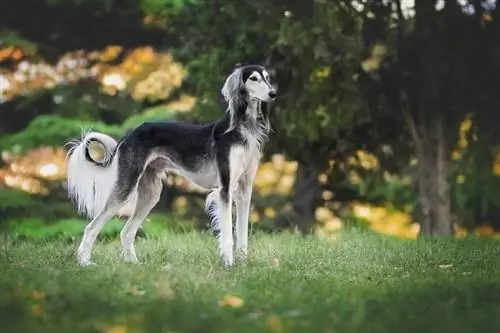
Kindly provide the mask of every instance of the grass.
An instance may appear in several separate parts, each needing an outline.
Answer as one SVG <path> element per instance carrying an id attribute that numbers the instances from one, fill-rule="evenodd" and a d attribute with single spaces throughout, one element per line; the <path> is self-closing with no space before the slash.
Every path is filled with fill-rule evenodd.
<path id="1" fill-rule="evenodd" d="M 0 259 L 0 315 L 1 331 L 6 333 L 83 332 L 129 333 L 134 332 L 319 332 L 323 333 L 362 332 L 500 332 L 500 243 L 494 240 L 474 239 L 429 239 L 414 241 L 404 241 L 360 231 L 349 231 L 335 241 L 322 241 L 312 237 L 301 237 L 287 234 L 275 236 L 257 234 L 250 238 L 251 251 L 249 263 L 225 271 L 217 260 L 215 240 L 208 235 L 197 233 L 169 235 L 161 239 L 142 239 L 137 242 L 138 254 L 145 264 L 139 266 L 122 263 L 119 258 L 120 245 L 116 242 L 96 244 L 94 254 L 95 267 L 81 268 L 75 265 L 74 253 L 76 245 L 65 242 L 25 243 L 11 245 L 7 257 L 4 252 Z"/>

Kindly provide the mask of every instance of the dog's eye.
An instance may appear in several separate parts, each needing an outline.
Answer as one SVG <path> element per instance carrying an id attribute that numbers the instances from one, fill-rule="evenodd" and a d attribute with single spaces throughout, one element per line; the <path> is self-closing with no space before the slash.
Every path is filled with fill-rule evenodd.
<path id="1" fill-rule="evenodd" d="M 249 78 L 251 81 L 257 81 L 257 77 L 253 76 Z"/>

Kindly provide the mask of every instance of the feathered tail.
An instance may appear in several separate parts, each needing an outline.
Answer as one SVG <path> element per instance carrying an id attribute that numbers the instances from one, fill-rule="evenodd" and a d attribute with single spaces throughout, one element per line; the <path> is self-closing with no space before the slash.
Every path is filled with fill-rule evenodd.
<path id="1" fill-rule="evenodd" d="M 205 211 L 210 218 L 211 230 L 214 236 L 219 237 L 220 231 L 220 220 L 218 215 L 219 201 L 219 190 L 214 190 L 209 193 L 206 198 L 205 205 Z"/>
<path id="2" fill-rule="evenodd" d="M 117 162 L 115 155 L 117 144 L 116 140 L 105 134 L 94 132 L 89 132 L 79 141 L 69 142 L 72 146 L 68 153 L 67 188 L 69 197 L 76 203 L 78 211 L 81 214 L 93 218 L 103 210 L 117 179 Z"/>

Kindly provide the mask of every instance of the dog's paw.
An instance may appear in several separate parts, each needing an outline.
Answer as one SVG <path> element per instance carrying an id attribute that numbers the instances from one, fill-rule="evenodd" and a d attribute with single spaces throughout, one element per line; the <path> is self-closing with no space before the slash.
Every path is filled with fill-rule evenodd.
<path id="1" fill-rule="evenodd" d="M 241 249 L 237 249 L 235 255 L 236 255 L 236 259 L 240 262 L 244 264 L 248 263 L 248 260 L 247 251 Z"/>
<path id="2" fill-rule="evenodd" d="M 90 267 L 97 266 L 97 264 L 89 260 L 85 261 L 79 261 L 78 264 L 79 266 L 84 267 Z"/>
<path id="3" fill-rule="evenodd" d="M 134 264 L 141 264 L 137 257 L 134 255 L 126 252 L 122 252 L 122 256 L 123 260 L 127 263 Z"/>
<path id="4" fill-rule="evenodd" d="M 221 256 L 221 261 L 224 268 L 232 268 L 230 267 L 234 266 L 234 258 L 232 257 L 228 258 L 223 256 L 222 258 Z"/>

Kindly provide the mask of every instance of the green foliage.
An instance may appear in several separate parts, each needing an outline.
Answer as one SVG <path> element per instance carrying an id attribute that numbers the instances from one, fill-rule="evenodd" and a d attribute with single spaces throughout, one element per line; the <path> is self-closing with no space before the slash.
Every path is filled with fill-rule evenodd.
<path id="1" fill-rule="evenodd" d="M 383 204 L 390 203 L 396 207 L 402 208 L 408 205 L 415 205 L 417 201 L 417 195 L 411 187 L 409 181 L 397 175 L 391 175 L 380 172 L 372 172 L 366 171 L 364 172 L 360 172 L 359 182 L 353 185 L 359 192 L 360 197 L 369 202 Z"/>
<path id="2" fill-rule="evenodd" d="M 22 48 L 24 53 L 28 54 L 32 54 L 36 53 L 37 49 L 37 44 L 27 39 L 15 31 L 7 29 L 0 29 L 0 46 L 7 45 Z"/>
<path id="3" fill-rule="evenodd" d="M 166 18 L 172 15 L 178 15 L 183 7 L 187 5 L 191 5 L 199 3 L 204 0 L 141 0 L 140 7 L 145 14 L 151 14 L 156 16 L 160 16 Z"/>
<path id="4" fill-rule="evenodd" d="M 70 218 L 53 221 L 47 221 L 41 218 L 35 217 L 30 218 L 12 219 L 7 227 L 9 237 L 14 240 L 42 241 L 61 240 L 71 240 L 81 238 L 84 228 L 88 221 L 78 218 Z M 172 232 L 179 233 L 194 230 L 194 222 L 174 216 L 167 216 L 163 214 L 151 214 L 143 225 L 139 236 L 144 235 L 148 237 L 158 237 Z M 106 223 L 99 235 L 100 238 L 109 239 L 117 239 L 125 223 L 125 219 L 121 218 L 114 218 Z"/>
<path id="5" fill-rule="evenodd" d="M 276 74 L 273 81 L 278 85 L 279 95 L 273 113 L 273 128 L 280 133 L 278 150 L 283 150 L 294 157 L 300 156 L 302 160 L 319 159 L 316 151 L 304 149 L 314 143 L 335 149 L 331 142 L 338 138 L 339 130 L 349 128 L 356 124 L 367 120 L 364 106 L 357 94 L 355 76 L 358 66 L 356 55 L 360 49 L 356 30 L 360 23 L 355 16 L 345 10 L 340 2 L 328 1 L 315 2 L 299 1 L 250 1 L 240 2 L 222 1 L 210 2 L 206 1 L 195 6 L 186 5 L 178 17 L 168 22 L 169 30 L 182 38 L 179 47 L 174 50 L 177 58 L 188 64 L 190 86 L 203 102 L 199 104 L 197 111 L 206 118 L 212 119 L 220 115 L 220 89 L 228 73 L 238 64 L 258 63 L 267 64 Z M 218 20 L 212 20 L 215 14 Z"/>
<path id="6" fill-rule="evenodd" d="M 97 267 L 81 268 L 76 266 L 74 254 L 77 244 L 62 241 L 18 244 L 10 248 L 8 261 L 0 254 L 0 316 L 5 332 L 74 333 L 97 331 L 110 332 L 220 332 L 227 331 L 244 333 L 277 332 L 368 332 L 372 333 L 405 332 L 411 333 L 424 332 L 487 333 L 500 331 L 498 296 L 500 289 L 500 248 L 494 240 L 421 239 L 417 241 L 403 241 L 352 230 L 333 242 L 291 235 L 269 236 L 257 234 L 251 238 L 249 263 L 226 270 L 219 265 L 215 239 L 207 234 L 191 233 L 182 235 L 168 234 L 156 239 L 137 242 L 137 252 L 144 265 L 121 263 L 119 243 L 96 243 L 94 256 Z M 238 297 L 243 303 L 227 302 L 228 306 L 218 305 L 228 296 Z"/>
<path id="7" fill-rule="evenodd" d="M 129 11 L 138 11 L 140 10 L 146 14 L 152 14 L 150 13 L 161 14 L 164 16 L 173 15 L 177 13 L 181 8 L 187 4 L 194 4 L 202 0 L 46 0 L 49 5 L 56 6 L 63 6 L 72 7 L 77 9 L 97 12 L 110 13 L 114 11 L 123 11 L 126 9 Z"/>
<path id="8" fill-rule="evenodd" d="M 449 179 L 453 211 L 459 219 L 465 226 L 470 227 L 480 221 L 485 221 L 489 213 L 500 207 L 500 177 L 491 171 L 495 163 L 494 157 L 494 153 L 491 148 L 491 142 L 487 135 L 480 134 L 477 141 L 473 142 L 463 151 L 461 160 L 455 162 L 452 167 Z M 490 223 L 498 221 L 486 221 Z"/>
<path id="9" fill-rule="evenodd" d="M 91 129 L 97 131 L 102 132 L 117 138 L 121 136 L 127 131 L 135 127 L 145 121 L 154 121 L 174 119 L 175 113 L 162 107 L 157 107 L 144 110 L 142 113 L 133 115 L 126 120 L 122 125 L 109 125 L 99 121 L 84 120 L 72 118 L 68 118 L 60 115 L 44 115 L 36 117 L 32 120 L 24 131 L 6 136 L 0 137 L 0 149 L 9 150 L 18 153 L 43 145 L 60 146 L 73 139 L 81 137 L 82 133 Z"/>
<path id="10" fill-rule="evenodd" d="M 0 225 L 6 222 L 11 218 L 15 218 L 21 216 L 32 216 L 39 213 L 44 210 L 44 205 L 36 198 L 26 192 L 14 190 L 10 189 L 0 188 Z"/>

